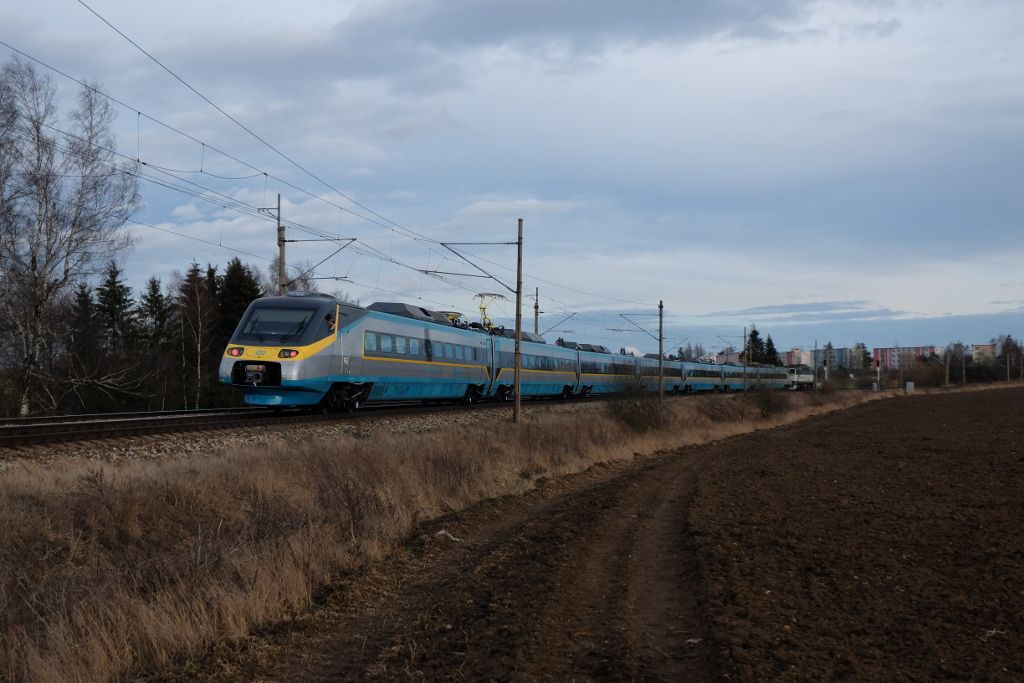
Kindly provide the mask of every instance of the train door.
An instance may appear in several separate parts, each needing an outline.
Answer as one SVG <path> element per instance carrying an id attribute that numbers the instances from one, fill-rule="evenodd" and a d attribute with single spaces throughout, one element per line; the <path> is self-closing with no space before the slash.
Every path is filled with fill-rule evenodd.
<path id="1" fill-rule="evenodd" d="M 344 335 L 340 334 L 340 329 L 343 324 L 341 317 L 341 313 L 340 306 L 336 304 L 333 316 L 333 323 L 331 331 L 334 338 L 331 348 L 329 362 L 328 373 L 332 376 L 349 373 L 349 357 L 345 355 L 344 342 Z"/>
<path id="2" fill-rule="evenodd" d="M 579 393 L 582 389 L 582 374 L 580 353 L 577 349 L 574 353 L 575 357 L 575 371 L 576 385 L 574 389 L 574 393 Z"/>
<path id="3" fill-rule="evenodd" d="M 494 396 L 497 389 L 496 385 L 500 368 L 500 364 L 498 360 L 499 352 L 495 345 L 495 337 L 488 334 L 484 349 L 488 378 L 488 383 L 485 389 L 485 394 L 489 396 Z"/>

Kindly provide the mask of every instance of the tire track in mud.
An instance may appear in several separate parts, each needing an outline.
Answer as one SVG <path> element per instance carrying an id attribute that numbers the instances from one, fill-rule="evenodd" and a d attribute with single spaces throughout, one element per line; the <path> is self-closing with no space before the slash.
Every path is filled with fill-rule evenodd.
<path id="1" fill-rule="evenodd" d="M 705 601 L 688 528 L 688 506 L 696 487 L 696 477 L 706 460 L 696 448 L 654 458 L 594 468 L 583 474 L 556 480 L 528 494 L 485 502 L 427 525 L 409 549 L 340 585 L 309 618 L 258 639 L 202 671 L 192 671 L 184 677 L 226 680 L 700 680 L 716 677 L 708 639 Z M 436 535 L 442 529 L 461 541 Z"/>

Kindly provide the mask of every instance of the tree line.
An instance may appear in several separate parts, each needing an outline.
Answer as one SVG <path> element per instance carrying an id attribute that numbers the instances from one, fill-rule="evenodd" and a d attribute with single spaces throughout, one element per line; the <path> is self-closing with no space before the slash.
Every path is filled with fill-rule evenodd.
<path id="1" fill-rule="evenodd" d="M 219 359 L 231 333 L 249 302 L 276 286 L 277 267 L 272 262 L 266 282 L 257 269 L 234 258 L 223 269 L 193 263 L 164 282 L 153 276 L 137 296 L 126 283 L 118 263 L 133 243 L 125 225 L 141 206 L 137 163 L 117 154 L 112 129 L 115 113 L 95 82 L 80 89 L 69 112 L 61 114 L 53 79 L 17 57 L 0 68 L 0 415 L 24 415 L 43 412 L 89 412 L 191 408 L 236 404 L 235 394 L 216 383 Z M 286 288 L 310 289 L 312 284 L 307 267 Z"/>
<path id="2" fill-rule="evenodd" d="M 233 257 L 221 273 L 216 266 L 193 263 L 182 273 L 174 272 L 165 284 L 157 277 L 150 277 L 138 297 L 125 281 L 124 274 L 115 261 L 108 262 L 102 281 L 95 288 L 80 280 L 71 294 L 51 303 L 47 315 L 50 333 L 26 387 L 21 384 L 26 378 L 16 362 L 0 367 L 0 409 L 3 413 L 48 412 L 60 413 L 182 409 L 238 405 L 235 393 L 217 383 L 217 370 L 223 350 L 248 303 L 264 294 L 265 285 L 256 269 Z M 17 341 L 17 330 L 4 328 L 4 342 Z"/>

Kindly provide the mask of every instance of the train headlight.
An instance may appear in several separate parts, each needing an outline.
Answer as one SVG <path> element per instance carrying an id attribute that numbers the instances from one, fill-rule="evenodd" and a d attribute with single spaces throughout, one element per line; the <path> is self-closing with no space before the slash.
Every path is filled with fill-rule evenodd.
<path id="1" fill-rule="evenodd" d="M 278 357 L 283 358 L 294 358 L 299 355 L 299 351 L 291 349 L 283 349 L 279 351 Z"/>
<path id="2" fill-rule="evenodd" d="M 234 357 L 238 357 L 242 355 L 244 351 L 244 347 L 230 347 L 227 352 L 228 355 Z"/>

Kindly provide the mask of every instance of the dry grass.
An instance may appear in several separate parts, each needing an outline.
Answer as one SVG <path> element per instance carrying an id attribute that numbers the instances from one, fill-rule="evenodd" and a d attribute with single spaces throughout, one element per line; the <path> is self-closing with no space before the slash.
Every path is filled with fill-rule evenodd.
<path id="1" fill-rule="evenodd" d="M 516 427 L 497 421 L 434 432 L 277 445 L 258 451 L 230 450 L 207 457 L 114 466 L 70 463 L 62 470 L 18 464 L 0 475 L 0 679 L 47 681 L 116 679 L 202 654 L 217 640 L 242 636 L 258 626 L 290 618 L 308 607 L 314 591 L 356 566 L 387 554 L 422 521 L 490 497 L 527 491 L 539 478 L 581 471 L 596 463 L 670 447 L 705 442 L 868 400 L 871 395 L 846 393 L 824 399 L 794 395 L 790 409 L 763 420 L 754 401 L 736 395 L 669 400 L 670 417 L 660 429 L 638 432 L 614 420 L 595 419 L 596 413 L 540 416 Z"/>

